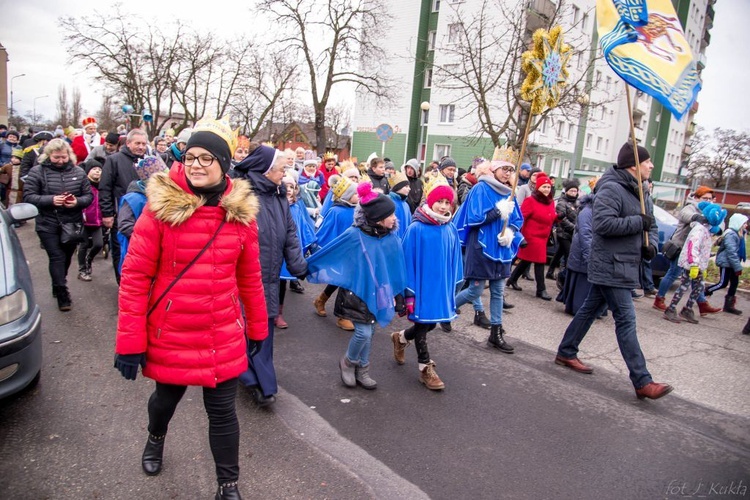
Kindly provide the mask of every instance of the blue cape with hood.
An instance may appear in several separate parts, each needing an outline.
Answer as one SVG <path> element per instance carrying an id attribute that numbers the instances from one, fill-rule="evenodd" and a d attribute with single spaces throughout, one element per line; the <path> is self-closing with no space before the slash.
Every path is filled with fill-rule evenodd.
<path id="1" fill-rule="evenodd" d="M 512 244 L 508 247 L 503 247 L 499 245 L 497 237 L 503 231 L 504 221 L 497 214 L 496 203 L 510 197 L 510 188 L 501 184 L 489 175 L 482 175 L 476 185 L 469 192 L 464 202 L 457 211 L 453 221 L 456 226 L 463 247 L 467 245 L 471 231 L 475 229 L 478 231 L 477 240 L 482 248 L 482 254 L 489 259 L 497 262 L 510 263 L 516 256 L 521 242 L 523 238 L 520 232 L 523 221 L 523 217 L 517 202 L 514 199 L 514 208 L 509 217 L 509 227 L 515 230 L 515 234 Z"/>
<path id="2" fill-rule="evenodd" d="M 406 200 L 396 193 L 391 192 L 387 195 L 393 200 L 396 207 L 395 213 L 398 220 L 398 235 L 402 240 L 411 222 L 412 218 L 411 210 Z"/>
<path id="3" fill-rule="evenodd" d="M 414 313 L 408 316 L 411 321 L 422 323 L 434 323 L 451 321 L 456 318 L 455 295 L 456 288 L 463 280 L 463 264 L 460 241 L 457 230 L 452 223 L 438 224 L 423 215 L 421 206 L 415 213 L 413 223 L 408 227 L 402 243 L 407 271 L 407 295 L 415 295 L 415 306 Z"/>
<path id="4" fill-rule="evenodd" d="M 325 247 L 350 227 L 351 227 L 354 221 L 354 215 L 355 207 L 336 203 L 333 205 L 323 220 L 316 234 L 317 240 L 317 244 L 321 247 Z"/>
<path id="5" fill-rule="evenodd" d="M 297 235 L 300 242 L 300 246 L 303 256 L 316 244 L 316 238 L 314 226 L 312 220 L 308 214 L 306 207 L 302 200 L 298 199 L 296 203 L 290 205 L 290 214 L 295 223 L 297 230 Z M 291 275 L 288 270 L 284 261 L 281 268 L 280 275 L 280 279 L 291 280 L 296 280 L 297 278 Z"/>
<path id="6" fill-rule="evenodd" d="M 329 244 L 308 259 L 308 281 L 312 283 L 321 283 L 334 285 L 350 291 L 365 303 L 381 327 L 388 325 L 395 315 L 394 304 L 395 295 L 404 293 L 406 286 L 406 271 L 404 257 L 400 239 L 394 232 L 382 237 L 368 235 L 353 225 Z"/>
<path id="7" fill-rule="evenodd" d="M 333 191 L 329 190 L 324 199 L 321 207 L 320 214 L 323 217 L 325 217 L 332 207 L 334 202 L 333 197 Z"/>

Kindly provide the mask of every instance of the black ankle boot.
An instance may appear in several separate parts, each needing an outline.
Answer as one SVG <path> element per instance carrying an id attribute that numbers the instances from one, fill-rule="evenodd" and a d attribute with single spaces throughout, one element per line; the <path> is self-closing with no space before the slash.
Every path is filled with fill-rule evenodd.
<path id="1" fill-rule="evenodd" d="M 490 329 L 491 325 L 490 321 L 485 315 L 484 311 L 475 311 L 475 314 L 473 324 L 482 328 L 486 329 Z"/>
<path id="2" fill-rule="evenodd" d="M 502 352 L 510 354 L 514 352 L 514 347 L 506 342 L 503 337 L 504 331 L 501 325 L 491 325 L 491 332 L 487 342 L 490 346 L 498 349 Z"/>
<path id="3" fill-rule="evenodd" d="M 154 476 L 159 474 L 162 468 L 164 444 L 165 436 L 156 436 L 149 434 L 142 458 L 142 468 L 147 475 Z"/>
<path id="4" fill-rule="evenodd" d="M 742 331 L 742 333 L 746 335 L 750 335 L 750 317 L 747 322 Z"/>
<path id="5" fill-rule="evenodd" d="M 235 481 L 229 483 L 225 483 L 219 486 L 216 493 L 215 500 L 243 500 L 239 492 L 237 482 Z"/>
<path id="6" fill-rule="evenodd" d="M 58 307 L 60 311 L 70 311 L 72 308 L 72 302 L 70 294 L 66 285 L 60 286 L 54 286 L 54 295 L 56 298 L 58 303 Z"/>
<path id="7" fill-rule="evenodd" d="M 725 312 L 736 315 L 741 315 L 742 311 L 735 308 L 736 302 L 736 296 L 726 296 L 724 305 L 723 310 Z"/>

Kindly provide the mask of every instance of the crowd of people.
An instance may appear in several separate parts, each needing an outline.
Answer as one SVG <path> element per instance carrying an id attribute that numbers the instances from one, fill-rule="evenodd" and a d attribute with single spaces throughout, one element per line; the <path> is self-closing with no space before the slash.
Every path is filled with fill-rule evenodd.
<path id="1" fill-rule="evenodd" d="M 374 154 L 363 163 L 301 148 L 283 151 L 236 136 L 226 120 L 203 120 L 176 135 L 172 130 L 150 141 L 145 131 L 99 133 L 94 117 L 83 120 L 83 134 L 71 138 L 44 131 L 34 134 L 24 149 L 17 131 L 7 131 L 0 148 L 4 165 L 0 171 L 4 205 L 25 201 L 40 208 L 35 227 L 49 260 L 52 291 L 62 312 L 73 308 L 66 275 L 74 254 L 78 251 L 78 280 L 92 282 L 94 257 L 103 249 L 112 259 L 113 271 L 120 288 L 115 366 L 126 379 L 135 380 L 139 369 L 156 384 L 147 404 L 149 420 L 141 467 L 147 475 L 160 474 L 169 422 L 188 385 L 202 387 L 220 499 L 239 498 L 239 429 L 235 407 L 236 388 L 241 387 L 261 406 L 274 404 L 278 390 L 273 354 L 274 330 L 288 328 L 283 312 L 286 290 L 304 294 L 303 280 L 327 286 L 312 302 L 311 313 L 327 317 L 326 304 L 335 295 L 333 310 L 337 327 L 353 333 L 338 363 L 342 384 L 372 390 L 377 387 L 370 354 L 376 325 L 386 328 L 398 314 L 413 324 L 391 334 L 394 362 L 404 365 L 408 346 L 415 344 L 419 382 L 432 391 L 446 388 L 428 348 L 427 334 L 437 327 L 450 332 L 461 307 L 472 304 L 474 324 L 489 331 L 487 346 L 509 355 L 516 352 L 503 326 L 503 310 L 511 308 L 505 287 L 521 291 L 521 279 L 535 281 L 537 298 L 550 302 L 546 280 L 558 283 L 557 299 L 573 318 L 563 334 L 554 363 L 588 375 L 594 370 L 578 358 L 579 346 L 595 320 L 611 312 L 619 346 L 638 398 L 658 399 L 672 392 L 672 386 L 653 381 L 638 341 L 633 299 L 641 288 L 668 321 L 698 323 L 692 304 L 698 303 L 698 316 L 723 312 L 737 315 L 736 290 L 746 252 L 747 217 L 736 213 L 725 223 L 727 212 L 714 202 L 712 189 L 700 186 L 680 211 L 678 228 L 662 250 L 672 265 L 656 291 L 647 265 L 658 253 L 658 235 L 649 180 L 653 165 L 645 147 L 623 144 L 614 166 L 582 188 L 577 178 L 564 180 L 560 196 L 555 198 L 555 179 L 526 162 L 517 170 L 517 154 L 508 148 L 497 149 L 492 159 L 476 158 L 466 172 L 450 156 L 431 162 L 423 173 L 420 162 L 412 158 L 398 169 L 390 160 Z M 720 282 L 704 288 L 710 250 L 718 233 Z M 713 308 L 705 298 L 727 287 L 724 308 Z M 545 273 L 550 239 L 559 245 Z M 676 279 L 681 284 L 669 302 L 665 296 Z M 481 295 L 489 287 L 489 318 Z M 677 313 L 678 303 L 689 290 L 688 303 Z M 750 320 L 742 332 L 750 334 Z"/>

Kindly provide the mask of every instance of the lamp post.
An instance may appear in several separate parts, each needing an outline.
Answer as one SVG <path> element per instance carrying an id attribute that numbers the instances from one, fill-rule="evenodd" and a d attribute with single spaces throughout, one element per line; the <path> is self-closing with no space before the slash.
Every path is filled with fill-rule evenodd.
<path id="1" fill-rule="evenodd" d="M 40 96 L 34 97 L 33 102 L 33 115 L 32 117 L 33 125 L 36 126 L 37 119 L 36 116 L 36 103 L 37 99 L 49 97 L 49 95 L 42 95 L 44 96 Z"/>
<path id="2" fill-rule="evenodd" d="M 426 144 L 424 143 L 425 139 L 426 119 L 430 108 L 430 104 L 428 101 L 424 101 L 419 105 L 422 112 L 420 117 L 422 130 L 421 135 L 420 148 L 422 149 L 421 154 L 421 159 L 424 164 L 426 161 Z"/>
<path id="3" fill-rule="evenodd" d="M 10 81 L 11 81 L 10 88 L 10 98 L 11 96 L 10 102 L 9 122 L 11 118 L 12 120 L 13 114 L 13 109 L 15 101 L 14 100 L 13 84 L 13 80 L 20 77 L 27 76 L 24 74 L 20 74 L 12 77 Z"/>
<path id="4" fill-rule="evenodd" d="M 722 198 L 722 204 L 726 205 L 726 199 L 728 188 L 728 184 L 732 175 L 732 174 L 731 170 L 727 170 L 727 178 L 726 180 Z M 726 162 L 727 166 L 731 169 L 736 165 L 736 161 L 733 159 L 731 159 Z"/>

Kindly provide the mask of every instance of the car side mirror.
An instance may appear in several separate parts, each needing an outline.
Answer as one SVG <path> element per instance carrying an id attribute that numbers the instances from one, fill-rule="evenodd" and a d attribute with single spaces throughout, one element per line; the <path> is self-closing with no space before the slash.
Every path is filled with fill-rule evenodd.
<path id="1" fill-rule="evenodd" d="M 39 212 L 36 206 L 29 203 L 20 203 L 11 205 L 8 211 L 13 222 L 19 222 L 34 218 L 39 214 Z"/>

